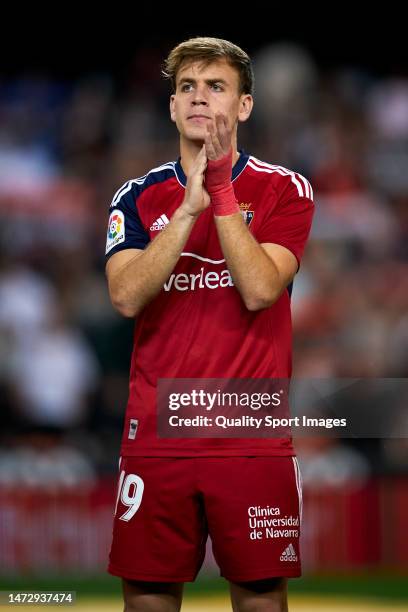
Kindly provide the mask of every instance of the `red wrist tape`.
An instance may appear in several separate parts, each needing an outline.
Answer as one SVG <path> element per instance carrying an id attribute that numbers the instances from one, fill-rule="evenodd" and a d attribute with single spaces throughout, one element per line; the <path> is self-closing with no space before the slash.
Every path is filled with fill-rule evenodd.
<path id="1" fill-rule="evenodd" d="M 211 194 L 211 203 L 213 207 L 215 217 L 216 216 L 223 216 L 230 215 L 236 213 L 240 211 L 235 195 L 232 183 L 230 183 L 227 186 Z"/>
<path id="2" fill-rule="evenodd" d="M 205 186 L 210 196 L 215 216 L 224 216 L 233 214 L 239 212 L 239 208 L 231 181 L 232 161 L 232 147 L 229 152 L 219 160 L 208 160 L 205 176 Z"/>
<path id="3" fill-rule="evenodd" d="M 205 185 L 208 192 L 211 196 L 212 192 L 224 187 L 231 182 L 232 162 L 232 147 L 227 154 L 218 160 L 208 160 L 205 176 Z"/>

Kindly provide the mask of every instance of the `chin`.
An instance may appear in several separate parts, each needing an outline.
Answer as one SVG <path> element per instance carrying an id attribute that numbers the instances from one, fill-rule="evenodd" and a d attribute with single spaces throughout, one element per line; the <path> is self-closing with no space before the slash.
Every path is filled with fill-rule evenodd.
<path id="1" fill-rule="evenodd" d="M 200 129 L 188 129 L 190 130 L 185 131 L 183 135 L 185 139 L 191 141 L 199 143 L 202 145 L 205 141 L 205 134 L 204 130 Z"/>

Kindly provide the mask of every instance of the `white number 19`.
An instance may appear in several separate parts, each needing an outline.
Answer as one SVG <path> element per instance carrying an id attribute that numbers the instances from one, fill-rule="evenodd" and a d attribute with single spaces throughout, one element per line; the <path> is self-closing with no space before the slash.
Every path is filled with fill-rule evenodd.
<path id="1" fill-rule="evenodd" d="M 115 509 L 115 514 L 116 516 L 117 507 L 119 500 L 119 496 L 123 505 L 128 506 L 128 509 L 120 516 L 120 520 L 129 521 L 135 514 L 140 506 L 142 499 L 144 488 L 144 483 L 142 479 L 135 474 L 128 474 L 125 479 L 125 472 L 122 470 L 119 481 L 118 491 Z M 130 492 L 133 485 L 132 495 Z"/>

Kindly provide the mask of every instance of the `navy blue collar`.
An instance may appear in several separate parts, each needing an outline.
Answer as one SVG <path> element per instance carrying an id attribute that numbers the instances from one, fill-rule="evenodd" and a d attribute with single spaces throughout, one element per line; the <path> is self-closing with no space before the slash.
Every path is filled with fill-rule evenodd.
<path id="1" fill-rule="evenodd" d="M 231 180 L 234 181 L 241 173 L 244 169 L 248 161 L 249 156 L 243 149 L 239 149 L 240 156 L 235 164 L 232 169 L 232 176 Z M 179 157 L 176 162 L 175 167 L 175 171 L 178 179 L 181 184 L 185 187 L 187 181 L 186 176 L 181 165 L 181 157 Z"/>

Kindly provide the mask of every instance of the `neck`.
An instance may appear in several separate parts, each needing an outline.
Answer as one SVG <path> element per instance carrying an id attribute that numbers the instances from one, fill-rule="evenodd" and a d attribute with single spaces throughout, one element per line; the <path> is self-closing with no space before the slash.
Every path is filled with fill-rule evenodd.
<path id="1" fill-rule="evenodd" d="M 182 135 L 180 135 L 180 154 L 181 158 L 180 162 L 183 170 L 186 176 L 188 176 L 190 169 L 202 146 L 203 142 L 197 141 L 193 141 L 184 139 Z M 232 167 L 233 167 L 239 158 L 240 154 L 237 150 L 237 140 L 236 135 L 232 139 L 232 150 L 233 148 Z"/>

